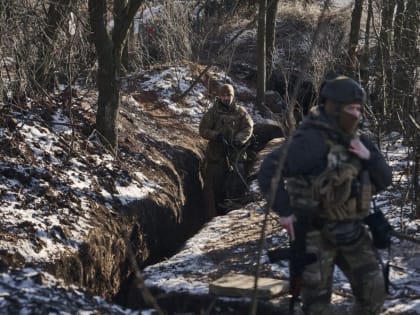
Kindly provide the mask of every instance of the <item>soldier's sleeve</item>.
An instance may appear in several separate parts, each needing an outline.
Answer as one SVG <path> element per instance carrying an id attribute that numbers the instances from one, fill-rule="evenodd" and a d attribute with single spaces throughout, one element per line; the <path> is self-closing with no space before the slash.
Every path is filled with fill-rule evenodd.
<path id="1" fill-rule="evenodd" d="M 271 184 L 277 170 L 278 165 L 280 158 L 283 153 L 283 147 L 280 147 L 269 154 L 263 161 L 260 168 L 258 175 L 258 182 L 261 192 L 268 201 L 270 200 L 272 191 Z M 282 216 L 288 216 L 292 214 L 292 212 L 289 201 L 289 197 L 284 185 L 283 175 L 281 176 L 278 185 L 273 189 L 274 197 L 274 201 L 272 206 L 272 210 L 279 213 Z"/>
<path id="2" fill-rule="evenodd" d="M 208 140 L 215 140 L 218 134 L 218 131 L 214 129 L 215 125 L 214 111 L 211 107 L 203 116 L 199 126 L 199 134 L 204 138 Z"/>
<path id="3" fill-rule="evenodd" d="M 245 144 L 251 137 L 253 132 L 253 121 L 251 117 L 248 113 L 245 108 L 241 107 L 240 108 L 240 115 L 241 113 L 240 122 L 240 126 L 239 131 L 235 136 L 235 140 L 241 143 L 241 144 Z"/>
<path id="4" fill-rule="evenodd" d="M 282 175 L 276 188 L 274 189 L 275 195 L 273 206 L 273 210 L 277 212 L 282 216 L 287 216 L 293 213 L 290 204 L 289 196 L 285 187 L 283 177 L 287 178 L 300 175 L 318 175 L 326 168 L 326 156 L 328 148 L 324 141 L 322 134 L 313 129 L 306 132 L 295 132 L 286 152 L 285 144 L 268 155 L 264 160 L 260 168 L 258 179 L 260 189 L 264 196 L 269 200 L 271 181 L 277 171 L 277 167 L 283 151 L 286 155 L 281 175 Z"/>
<path id="5" fill-rule="evenodd" d="M 362 161 L 363 167 L 369 171 L 370 177 L 378 192 L 383 190 L 392 184 L 392 171 L 390 167 L 387 163 L 384 157 L 378 148 L 375 144 L 365 137 L 361 137 L 361 140 L 365 145 L 371 154 L 370 159 L 366 161 Z"/>

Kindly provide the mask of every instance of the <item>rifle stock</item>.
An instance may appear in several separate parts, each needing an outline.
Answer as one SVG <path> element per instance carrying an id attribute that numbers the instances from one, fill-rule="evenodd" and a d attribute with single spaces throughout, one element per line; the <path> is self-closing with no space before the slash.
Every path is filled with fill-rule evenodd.
<path id="1" fill-rule="evenodd" d="M 300 301 L 300 295 L 303 279 L 302 279 L 305 266 L 315 261 L 317 258 L 315 254 L 306 254 L 306 235 L 312 223 L 313 213 L 313 209 L 300 209 L 295 213 L 299 213 L 297 220 L 294 225 L 295 235 L 295 239 L 291 243 L 291 253 L 289 266 L 290 272 L 289 289 L 289 293 L 291 296 L 289 303 L 289 314 L 294 314 L 295 303 Z"/>
<path id="2" fill-rule="evenodd" d="M 290 296 L 289 307 L 289 314 L 294 314 L 294 309 L 295 305 L 299 300 L 301 288 L 303 271 L 304 269 L 304 257 L 306 249 L 306 231 L 302 225 L 303 224 L 295 223 L 295 240 L 291 241 L 291 254 L 289 266 L 290 277 L 289 282 L 289 292 Z"/>

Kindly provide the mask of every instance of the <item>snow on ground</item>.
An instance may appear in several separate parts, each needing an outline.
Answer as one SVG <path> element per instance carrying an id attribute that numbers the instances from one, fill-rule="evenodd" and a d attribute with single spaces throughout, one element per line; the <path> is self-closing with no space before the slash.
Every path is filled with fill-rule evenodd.
<path id="1" fill-rule="evenodd" d="M 254 266 L 256 262 L 254 253 L 254 261 L 244 259 L 243 252 L 249 250 L 246 244 L 251 240 L 256 243 L 260 228 L 254 228 L 261 225 L 262 215 L 259 204 L 251 204 L 244 209 L 233 211 L 225 216 L 215 218 L 204 227 L 199 233 L 189 240 L 180 252 L 168 260 L 146 268 L 144 272 L 147 286 L 158 288 L 167 292 L 187 292 L 193 295 L 208 295 L 208 284 L 222 274 L 231 272 L 230 268 L 236 266 L 238 272 L 252 274 L 253 270 L 250 266 Z M 391 284 L 391 291 L 385 304 L 385 314 L 420 314 L 420 254 L 418 245 L 406 241 L 402 241 L 394 237 L 391 256 L 385 251 L 379 251 L 385 261 L 390 258 L 391 266 L 390 276 Z M 408 183 L 406 172 L 408 149 L 403 145 L 399 134 L 393 133 L 384 140 L 382 149 L 394 172 L 393 177 L 394 185 L 376 197 L 376 203 L 386 215 L 395 229 L 399 231 L 404 227 L 403 233 L 410 232 L 413 237 L 420 238 L 420 220 L 410 220 L 408 214 L 411 209 L 409 203 L 399 207 L 394 201 L 401 198 L 401 192 L 395 188 L 402 186 L 406 187 Z M 224 247 L 226 239 L 236 239 L 234 246 L 229 242 L 230 249 L 234 248 L 239 252 L 228 255 L 239 255 L 238 262 L 235 266 L 219 258 L 214 258 L 211 253 L 215 250 L 219 251 Z M 338 269 L 335 273 L 334 285 L 335 291 L 334 299 L 337 301 L 345 297 L 351 296 L 351 290 L 343 274 Z M 288 274 L 287 264 L 283 262 L 279 264 L 270 264 L 266 250 L 261 258 L 269 275 L 273 277 L 287 278 Z M 285 243 L 286 238 L 285 232 L 275 228 L 267 237 L 267 243 L 273 245 L 277 242 Z M 244 236 L 236 234 L 241 227 L 247 230 Z"/>
<path id="2" fill-rule="evenodd" d="M 257 261 L 257 247 L 263 219 L 263 212 L 260 203 L 251 203 L 243 209 L 235 210 L 222 217 L 217 217 L 207 224 L 203 229 L 187 242 L 180 252 L 167 260 L 145 268 L 143 274 L 149 287 L 162 289 L 165 293 L 181 292 L 193 295 L 209 295 L 209 283 L 226 274 L 235 273 L 253 275 Z M 407 252 L 400 252 L 391 256 L 392 266 L 390 276 L 391 284 L 391 292 L 385 304 L 385 314 L 420 314 L 420 276 L 419 272 L 420 260 L 419 246 L 405 242 L 404 247 L 410 251 L 412 262 L 400 255 L 406 256 Z M 268 227 L 266 245 L 261 257 L 261 261 L 263 265 L 261 273 L 265 276 L 287 280 L 289 275 L 287 262 L 283 261 L 274 263 L 270 262 L 267 253 L 267 249 L 280 245 L 287 246 L 287 235 L 280 229 L 276 220 L 276 215 L 272 214 Z M 334 290 L 333 301 L 337 302 L 351 296 L 351 291 L 344 275 L 337 269 L 334 278 Z M 403 246 L 399 240 L 393 239 L 393 247 Z M 277 299 L 272 299 L 273 304 L 279 303 Z M 381 251 L 382 255 L 387 258 L 386 253 Z"/>
<path id="3" fill-rule="evenodd" d="M 88 234 L 93 225 L 92 218 L 93 205 L 99 200 L 104 200 L 110 211 L 114 211 L 113 204 L 119 203 L 123 205 L 131 201 L 142 199 L 161 190 L 160 184 L 149 178 L 139 169 L 128 179 L 118 172 L 114 157 L 94 148 L 99 145 L 93 133 L 88 139 L 83 139 L 77 145 L 84 147 L 84 155 L 69 154 L 73 131 L 70 124 L 70 120 L 58 102 L 47 123 L 42 117 L 44 108 L 38 108 L 36 104 L 29 102 L 26 108 L 0 103 L 1 109 L 8 109 L 15 125 L 0 128 L 0 143 L 15 147 L 3 152 L 0 164 L 0 216 L 2 223 L 0 234 L 0 247 L 3 253 L 21 257 L 25 263 L 40 264 L 51 262 L 63 255 L 76 252 Z M 150 71 L 139 87 L 142 91 L 152 91 L 158 94 L 159 104 L 163 104 L 176 115 L 182 114 L 192 126 L 197 127 L 205 109 L 212 100 L 207 99 L 205 86 L 197 84 L 187 96 L 181 106 L 172 99 L 175 94 L 185 91 L 194 80 L 186 67 L 172 67 L 162 71 Z M 7 296 L 8 287 L 12 291 L 27 290 L 16 285 L 19 278 L 28 276 L 13 272 L 8 271 L 0 273 L 1 296 Z M 112 179 L 114 189 L 102 185 L 101 177 L 91 169 L 115 171 L 116 176 Z M 87 94 L 86 98 L 74 99 L 81 108 L 94 115 L 93 110 L 96 97 Z"/>
<path id="4" fill-rule="evenodd" d="M 70 135 L 72 131 L 69 125 L 69 120 L 60 108 L 52 116 L 52 128 L 47 128 L 39 117 L 28 112 L 23 114 L 16 109 L 15 114 L 20 128 L 13 133 L 6 128 L 0 128 L 1 141 L 19 137 L 25 140 L 19 149 L 31 156 L 31 165 L 19 155 L 15 156 L 7 155 L 0 163 L 0 214 L 3 230 L 12 231 L 22 236 L 17 242 L 12 239 L 0 238 L 0 247 L 11 252 L 18 252 L 29 262 L 48 261 L 67 251 L 74 252 L 86 236 L 90 227 L 90 218 L 91 204 L 97 198 L 102 197 L 108 200 L 118 199 L 123 205 L 128 202 L 145 198 L 149 194 L 159 190 L 159 184 L 149 179 L 139 169 L 129 183 L 119 178 L 115 178 L 116 192 L 112 192 L 103 187 L 98 190 L 94 188 L 100 181 L 98 177 L 91 174 L 86 160 L 94 161 L 96 167 L 103 167 L 111 170 L 114 169 L 114 157 L 109 154 L 92 154 L 83 157 L 79 156 L 66 160 L 68 148 L 63 143 L 63 138 Z M 204 110 L 201 104 L 204 98 L 205 87 L 198 84 L 188 96 L 187 101 L 188 107 L 178 107 L 172 98 L 177 88 L 184 92 L 194 80 L 185 68 L 173 67 L 161 72 L 154 72 L 139 87 L 145 91 L 157 91 L 160 102 L 164 103 L 175 113 L 183 113 L 190 118 L 193 124 L 197 126 Z M 76 198 L 65 208 L 49 209 L 48 200 L 45 200 L 45 195 L 62 198 L 72 192 Z M 66 240 L 59 238 L 59 234 L 54 234 L 54 227 L 58 227 L 65 222 L 69 224 Z M 23 226 L 30 227 L 36 231 L 37 242 L 26 239 Z M 49 176 L 56 176 L 53 180 L 56 185 L 52 188 Z"/>
<path id="5" fill-rule="evenodd" d="M 54 128 L 47 128 L 35 114 L 14 110 L 18 127 L 12 132 L 6 128 L 0 128 L 0 141 L 9 140 L 16 136 L 25 140 L 18 149 L 32 157 L 31 161 L 25 160 L 18 154 L 5 156 L 0 163 L 0 215 L 2 222 L 2 236 L 0 240 L 0 249 L 18 253 L 28 262 L 50 261 L 66 252 L 74 252 L 89 231 L 91 204 L 96 198 L 104 198 L 109 201 L 117 199 L 123 204 L 136 199 L 141 199 L 151 193 L 159 190 L 159 184 L 148 178 L 139 170 L 129 183 L 120 184 L 122 178 L 114 178 L 116 191 L 110 191 L 103 187 L 97 188 L 100 179 L 89 174 L 85 158 L 95 162 L 96 167 L 114 168 L 114 158 L 108 154 L 94 154 L 84 157 L 76 157 L 66 160 L 67 148 L 61 139 L 71 134 L 68 117 L 59 109 L 53 114 Z M 250 206 L 216 218 L 210 222 L 195 236 L 187 242 L 183 250 L 168 260 L 144 269 L 148 285 L 158 287 L 168 291 L 185 291 L 194 294 L 208 294 L 208 281 L 219 277 L 223 268 L 232 268 L 239 273 L 243 265 L 255 266 L 255 248 L 249 252 L 249 245 L 257 243 L 262 217 L 261 205 L 250 204 Z M 397 314 L 410 310 L 411 314 L 420 314 L 420 257 L 417 245 L 394 239 L 391 260 L 391 280 L 393 284 L 390 295 L 386 303 L 387 314 Z M 201 84 L 197 84 L 181 107 L 172 99 L 175 93 L 185 91 L 194 80 L 186 67 L 173 67 L 161 72 L 151 71 L 139 87 L 144 91 L 150 90 L 158 93 L 159 101 L 176 114 L 184 114 L 196 128 L 210 100 L 206 97 L 206 88 Z M 409 205 L 399 206 L 392 201 L 401 197 L 401 192 L 394 188 L 407 184 L 408 179 L 404 171 L 407 162 L 407 149 L 402 144 L 399 134 L 391 134 L 383 148 L 394 170 L 394 187 L 378 196 L 377 202 L 390 219 L 394 227 L 398 229 L 402 226 L 408 230 L 417 232 L 413 236 L 419 237 L 419 221 L 410 221 L 405 214 L 411 209 Z M 288 272 L 285 263 L 275 264 L 270 263 L 265 249 L 262 257 L 264 274 L 287 279 Z M 0 275 L 0 306 L 11 286 L 19 289 L 16 281 L 23 276 L 3 271 Z M 271 233 L 267 235 L 267 243 L 273 245 L 288 240 L 272 218 Z M 50 209 L 46 196 L 53 198 L 71 198 L 70 206 Z M 223 73 L 214 71 L 213 75 L 233 83 L 238 92 L 253 93 Z M 336 273 L 335 286 L 340 287 L 348 294 L 349 290 L 342 275 Z M 252 104 L 244 104 L 256 122 L 261 118 L 255 111 Z M 233 260 L 224 266 L 224 250 L 233 252 Z M 26 238 L 27 229 L 35 231 L 36 241 Z M 54 169 L 54 187 L 49 184 L 51 170 Z M 247 231 L 243 239 L 232 233 L 242 233 Z M 212 246 L 220 246 L 217 253 L 212 252 Z M 9 232 L 17 237 L 7 237 Z M 26 278 L 31 271 L 25 270 Z M 401 249 L 409 251 L 409 256 L 405 253 Z M 31 282 L 28 287 L 36 288 Z M 226 249 L 223 244 L 231 244 Z M 67 229 L 61 228 L 64 223 Z"/>
<path id="6" fill-rule="evenodd" d="M 0 314 L 71 314 L 90 315 L 97 314 L 130 315 L 146 315 L 149 313 L 130 310 L 109 303 L 99 297 L 91 297 L 79 288 L 72 286 L 66 286 L 62 283 L 50 275 L 40 270 L 32 268 L 26 268 L 5 273 L 0 273 Z"/>

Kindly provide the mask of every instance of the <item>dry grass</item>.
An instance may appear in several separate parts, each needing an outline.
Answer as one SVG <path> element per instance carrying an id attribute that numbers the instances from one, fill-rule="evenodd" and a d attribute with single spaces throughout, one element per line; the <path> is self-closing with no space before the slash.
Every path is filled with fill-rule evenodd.
<path id="1" fill-rule="evenodd" d="M 274 60 L 276 68 L 284 72 L 287 78 L 291 72 L 299 71 L 302 67 L 303 63 L 307 60 L 314 33 L 317 27 L 319 18 L 322 12 L 322 6 L 313 4 L 304 6 L 298 3 L 283 3 L 279 8 L 277 24 L 276 37 L 277 53 Z M 332 10 L 325 12 L 323 20 L 321 24 L 321 35 L 310 62 L 311 66 L 305 74 L 309 80 L 313 82 L 315 86 L 319 86 L 327 72 L 335 69 L 336 65 L 342 61 L 342 54 L 348 32 L 348 22 L 351 15 L 351 10 Z"/>

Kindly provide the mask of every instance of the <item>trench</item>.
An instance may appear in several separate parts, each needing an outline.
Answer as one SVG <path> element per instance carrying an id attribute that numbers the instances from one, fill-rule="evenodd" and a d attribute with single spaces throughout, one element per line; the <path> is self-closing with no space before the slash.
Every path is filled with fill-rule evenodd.
<path id="1" fill-rule="evenodd" d="M 128 218 L 135 227 L 130 235 L 130 241 L 140 271 L 147 266 L 154 264 L 175 254 L 185 242 L 199 230 L 205 222 L 203 208 L 201 174 L 202 156 L 199 151 L 177 147 L 171 149 L 172 157 L 171 161 L 167 161 L 167 165 L 162 166 L 165 174 L 173 183 L 172 189 L 168 189 L 167 196 L 156 196 L 130 205 L 131 210 L 141 209 L 141 215 Z M 124 260 L 120 289 L 111 298 L 114 303 L 133 309 L 140 309 L 147 306 L 138 287 L 138 281 L 129 257 Z"/>
<path id="2" fill-rule="evenodd" d="M 204 148 L 192 148 L 188 149 L 177 147 L 166 150 L 173 154 L 172 159 L 163 166 L 166 176 L 171 179 L 174 184 L 174 189 L 168 192 L 166 198 L 152 198 L 136 202 L 124 209 L 130 215 L 124 216 L 123 225 L 127 226 L 129 243 L 134 253 L 134 259 L 140 271 L 144 268 L 170 257 L 179 251 L 180 247 L 202 227 L 205 223 L 204 203 L 202 191 L 202 165 L 204 157 L 202 153 Z M 86 286 L 96 288 L 92 292 L 100 295 L 117 304 L 136 310 L 150 308 L 145 300 L 133 267 L 131 254 L 127 249 L 116 252 L 112 250 L 115 244 L 124 244 L 120 237 L 116 237 L 114 244 L 107 244 L 103 248 L 110 248 L 113 254 L 110 259 L 114 269 L 103 278 L 98 270 L 105 268 L 99 263 L 91 277 L 96 283 L 83 281 Z M 198 314 L 207 309 L 212 308 L 212 314 L 243 314 L 248 312 L 250 308 L 250 303 L 241 303 L 229 301 L 218 300 L 211 296 L 203 297 L 195 297 L 188 294 L 161 294 L 164 292 L 152 292 L 153 296 L 158 297 L 158 303 L 168 314 L 192 312 Z M 253 142 L 248 149 L 248 154 L 255 158 L 250 162 L 247 168 L 250 173 L 257 155 L 271 139 L 283 136 L 282 129 L 275 126 L 264 124 L 255 124 L 254 129 L 254 137 Z M 299 99 L 299 103 L 304 106 L 303 112 L 306 113 L 313 99 L 312 86 L 304 87 L 301 94 L 310 98 Z M 272 309 L 267 305 L 258 305 L 259 314 L 275 314 L 279 309 Z M 283 94 L 284 84 L 280 80 L 271 82 L 272 88 Z M 96 256 L 97 261 L 104 261 L 103 257 L 108 255 L 103 253 Z M 119 225 L 113 232 L 117 235 L 122 231 Z M 89 256 L 89 250 L 85 250 L 81 257 Z M 100 287 L 100 281 L 108 282 L 105 287 Z M 255 178 L 256 174 L 249 174 L 248 179 Z M 178 200 L 183 200 L 180 207 Z M 112 277 L 118 277 L 117 282 Z"/>
<path id="3" fill-rule="evenodd" d="M 177 146 L 166 150 L 171 153 L 171 158 L 162 164 L 163 175 L 169 179 L 166 191 L 150 198 L 136 201 L 112 213 L 103 206 L 97 208 L 98 218 L 97 228 L 90 235 L 77 254 L 69 257 L 63 257 L 61 261 L 49 267 L 49 271 L 69 283 L 78 285 L 86 290 L 89 294 L 100 296 L 111 302 L 135 310 L 149 308 L 143 297 L 143 293 L 139 286 L 139 279 L 135 276 L 137 271 L 170 257 L 179 251 L 183 244 L 199 230 L 206 222 L 202 190 L 202 180 L 203 148 L 186 148 Z M 162 297 L 161 292 L 154 292 L 159 297 L 158 304 L 171 314 L 189 309 L 198 311 L 217 302 L 210 296 L 203 299 L 185 295 L 166 296 Z M 274 130 L 272 126 L 256 125 L 254 129 L 255 143 L 249 147 L 254 154 L 263 148 L 265 144 L 275 136 L 279 136 L 279 130 Z M 220 314 L 233 314 L 229 309 L 241 310 L 245 306 L 225 304 L 212 309 L 222 310 Z M 272 314 L 267 308 L 266 313 Z"/>
<path id="4" fill-rule="evenodd" d="M 76 254 L 62 258 L 59 262 L 46 266 L 48 271 L 70 284 L 75 284 L 85 289 L 90 294 L 103 297 L 110 302 L 133 309 L 141 309 L 147 307 L 141 291 L 138 287 L 137 271 L 170 257 L 178 251 L 182 245 L 202 227 L 205 221 L 202 193 L 201 172 L 203 155 L 200 149 L 178 147 L 166 148 L 171 154 L 171 158 L 164 162 L 161 169 L 162 173 L 168 181 L 164 191 L 145 199 L 136 201 L 124 206 L 120 209 L 114 209 L 113 214 L 103 206 L 99 206 L 96 210 L 97 216 L 97 226 Z"/>
<path id="5" fill-rule="evenodd" d="M 200 229 L 205 223 L 204 202 L 202 190 L 202 167 L 204 156 L 193 150 L 176 150 L 177 156 L 173 158 L 174 168 L 183 174 L 181 187 L 184 196 L 173 196 L 177 198 L 185 198 L 185 202 L 179 211 L 157 205 L 155 200 L 145 200 L 142 205 L 137 204 L 133 205 L 134 208 L 153 209 L 148 215 L 136 218 L 137 231 L 135 236 L 130 237 L 137 245 L 137 253 L 141 255 L 146 251 L 150 254 L 146 256 L 136 257 L 140 269 L 156 263 L 177 253 L 182 245 Z M 250 302 L 235 302 L 216 299 L 212 296 L 198 297 L 183 293 L 169 294 L 157 291 L 151 293 L 158 298 L 158 304 L 169 314 L 191 312 L 198 314 L 206 309 L 211 308 L 213 314 L 244 314 L 250 309 Z M 283 136 L 279 128 L 264 124 L 255 124 L 253 139 L 247 150 L 248 161 L 245 166 L 248 182 L 256 178 L 257 155 L 271 139 Z M 124 271 L 120 289 L 111 298 L 113 302 L 132 309 L 143 309 L 148 305 L 143 298 L 143 293 L 139 287 L 138 280 L 133 272 Z M 260 305 L 259 310 L 264 314 L 275 314 L 276 310 L 267 305 Z M 141 249 L 141 235 L 146 236 L 143 240 L 143 244 L 147 244 L 147 248 Z M 174 212 L 179 214 L 178 221 L 173 216 Z M 153 235 L 154 242 L 147 238 L 148 235 Z M 177 176 L 173 176 L 176 181 Z"/>

